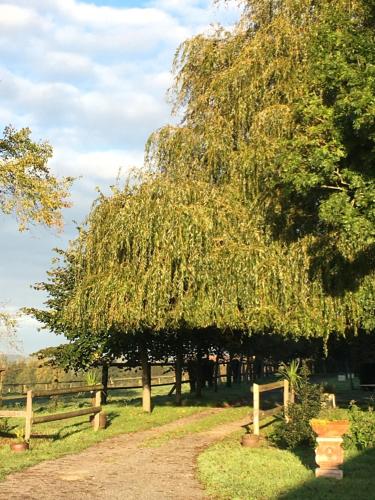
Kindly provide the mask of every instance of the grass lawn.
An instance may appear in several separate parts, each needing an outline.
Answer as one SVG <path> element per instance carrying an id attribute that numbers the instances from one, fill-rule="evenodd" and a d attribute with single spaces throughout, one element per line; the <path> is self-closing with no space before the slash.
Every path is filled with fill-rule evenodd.
<path id="1" fill-rule="evenodd" d="M 345 452 L 344 477 L 342 481 L 323 479 L 315 479 L 314 474 L 315 465 L 314 458 L 314 450 L 306 448 L 293 452 L 276 448 L 267 444 L 259 448 L 243 448 L 240 443 L 242 432 L 231 436 L 223 441 L 208 448 L 198 458 L 199 477 L 209 493 L 216 498 L 227 499 L 259 499 L 269 500 L 273 499 L 304 500 L 366 500 L 374 497 L 375 487 L 375 449 L 362 452 L 351 450 Z"/>
<path id="2" fill-rule="evenodd" d="M 9 443 L 13 441 L 14 428 L 18 425 L 24 426 L 24 421 L 9 418 L 8 422 L 13 429 L 8 433 L 0 434 L 0 480 L 13 471 L 19 470 L 47 459 L 52 459 L 67 454 L 77 452 L 95 443 L 119 434 L 139 431 L 162 425 L 180 418 L 194 414 L 205 410 L 209 407 L 222 406 L 242 398 L 249 396 L 249 386 L 245 383 L 231 387 L 220 386 L 217 393 L 210 389 L 205 390 L 201 399 L 195 399 L 188 393 L 184 393 L 183 407 L 174 407 L 174 398 L 166 396 L 170 387 L 157 388 L 153 389 L 153 399 L 154 409 L 151 414 L 145 414 L 142 410 L 139 390 L 118 391 L 112 392 L 109 398 L 109 403 L 104 409 L 108 416 L 109 426 L 104 430 L 94 432 L 88 421 L 88 417 L 79 417 L 72 419 L 41 424 L 33 427 L 30 450 L 24 453 L 15 453 L 10 450 Z M 73 396 L 67 396 L 58 400 L 56 406 L 48 400 L 36 400 L 34 411 L 36 415 L 68 411 L 82 407 L 89 406 L 89 400 L 81 397 Z"/>

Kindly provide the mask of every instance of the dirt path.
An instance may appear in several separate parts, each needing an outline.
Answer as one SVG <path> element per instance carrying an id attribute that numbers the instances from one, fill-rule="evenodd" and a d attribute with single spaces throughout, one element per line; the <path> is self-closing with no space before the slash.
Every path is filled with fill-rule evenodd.
<path id="1" fill-rule="evenodd" d="M 76 455 L 70 455 L 54 460 L 45 461 L 22 472 L 11 474 L 5 481 L 0 483 L 0 500 L 28 500 L 89 499 L 132 500 L 147 499 L 151 500 L 168 499 L 190 500 L 207 498 L 195 476 L 195 458 L 203 448 L 237 430 L 248 422 L 248 418 L 220 425 L 209 431 L 188 435 L 180 439 L 173 439 L 159 448 L 149 448 L 141 445 L 144 441 L 170 430 L 176 429 L 188 423 L 225 410 L 216 408 L 157 428 L 132 434 L 126 434 L 111 438 L 93 446 Z"/>

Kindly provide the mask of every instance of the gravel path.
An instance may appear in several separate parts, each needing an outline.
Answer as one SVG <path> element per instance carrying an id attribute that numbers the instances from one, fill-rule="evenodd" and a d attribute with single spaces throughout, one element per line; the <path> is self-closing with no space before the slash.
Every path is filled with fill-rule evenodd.
<path id="1" fill-rule="evenodd" d="M 111 499 L 115 500 L 164 499 L 203 499 L 207 498 L 195 475 L 196 457 L 200 451 L 212 443 L 237 430 L 248 422 L 248 418 L 220 425 L 209 431 L 188 435 L 183 438 L 171 440 L 158 448 L 145 447 L 141 444 L 146 440 L 211 414 L 226 411 L 220 407 L 156 428 L 132 434 L 126 434 L 108 439 L 91 447 L 76 455 L 70 455 L 54 460 L 46 461 L 20 472 L 12 474 L 4 481 L 0 483 L 0 500 L 8 500 Z"/>

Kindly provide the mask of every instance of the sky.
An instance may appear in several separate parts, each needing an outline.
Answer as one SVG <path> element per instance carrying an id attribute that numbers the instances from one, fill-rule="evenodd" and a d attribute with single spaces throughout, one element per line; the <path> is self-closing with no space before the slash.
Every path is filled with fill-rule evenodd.
<path id="1" fill-rule="evenodd" d="M 76 176 L 71 195 L 73 207 L 64 212 L 65 224 L 64 233 L 58 234 L 54 230 L 34 227 L 27 232 L 18 233 L 16 219 L 0 214 L 0 304 L 8 311 L 15 312 L 22 307 L 41 307 L 46 297 L 31 288 L 32 284 L 45 280 L 53 255 L 53 248 L 66 248 L 69 241 L 77 235 L 76 226 L 84 219 L 97 195 L 97 186 L 104 192 L 114 183 L 120 169 L 123 176 L 131 168 L 142 166 L 144 145 L 151 132 L 173 120 L 165 94 L 172 83 L 171 69 L 174 53 L 180 43 L 198 33 L 207 32 L 212 24 L 220 23 L 230 28 L 238 19 L 239 11 L 235 1 L 226 6 L 214 6 L 211 0 L 0 0 L 0 129 L 10 124 L 18 128 L 31 127 L 33 140 L 48 140 L 55 150 L 50 168 L 57 176 Z M 64 339 L 45 331 L 39 332 L 36 320 L 26 316 L 20 316 L 16 347 L 0 342 L 0 352 L 29 354 L 43 347 L 60 344 Z"/>

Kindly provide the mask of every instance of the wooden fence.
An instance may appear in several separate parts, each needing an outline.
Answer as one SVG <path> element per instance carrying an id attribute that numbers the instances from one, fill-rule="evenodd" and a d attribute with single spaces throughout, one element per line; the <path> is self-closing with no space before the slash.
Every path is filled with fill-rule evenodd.
<path id="1" fill-rule="evenodd" d="M 35 391 L 41 389 L 48 391 L 52 390 L 56 387 L 67 388 L 78 388 L 86 384 L 84 380 L 64 380 L 52 382 L 50 381 L 6 383 L 4 381 L 6 369 L 0 369 L 0 406 L 1 404 L 1 396 L 8 394 L 24 394 L 31 389 Z M 133 389 L 141 385 L 141 376 L 134 376 L 130 377 L 109 377 L 108 389 Z M 241 379 L 247 381 L 254 380 L 260 374 L 257 374 L 252 361 L 248 362 L 244 360 L 241 365 Z M 174 374 L 166 374 L 152 376 L 152 386 L 171 385 L 174 383 Z M 276 371 L 276 365 L 269 363 L 264 363 L 262 370 L 262 374 L 266 376 L 271 375 Z M 225 370 L 228 363 L 223 361 L 219 362 L 221 378 L 228 376 L 221 370 Z M 184 373 L 183 380 L 188 383 L 187 374 Z M 113 366 L 124 366 L 120 363 L 114 363 Z M 168 364 L 162 365 L 173 367 L 174 363 Z M 153 366 L 161 366 L 160 364 L 154 363 Z"/>
<path id="2" fill-rule="evenodd" d="M 286 418 L 287 408 L 289 401 L 289 384 L 288 380 L 284 379 L 284 380 L 267 384 L 258 385 L 254 383 L 252 391 L 253 393 L 253 432 L 255 435 L 259 435 L 260 425 L 260 417 L 275 415 L 283 410 Z M 268 391 L 274 390 L 277 389 L 283 389 L 283 406 L 279 406 L 270 410 L 260 411 L 260 393 Z"/>
<path id="3" fill-rule="evenodd" d="M 101 394 L 103 387 L 101 384 L 94 386 L 83 386 L 78 388 L 62 389 L 56 389 L 48 391 L 27 391 L 26 395 L 18 396 L 12 396 L 4 397 L 3 400 L 13 400 L 26 399 L 26 410 L 4 410 L 0 409 L 0 417 L 9 418 L 25 418 L 25 440 L 28 442 L 31 436 L 32 426 L 38 424 L 47 422 L 56 421 L 73 418 L 86 415 L 94 415 L 94 430 L 99 430 L 100 420 L 99 414 L 102 410 L 101 403 Z M 95 402 L 91 407 L 62 413 L 50 414 L 38 416 L 34 416 L 33 407 L 33 398 L 70 394 L 83 393 L 85 392 L 95 392 Z"/>
<path id="4" fill-rule="evenodd" d="M 49 382 L 35 382 L 27 384 L 25 383 L 3 384 L 2 393 L 0 392 L 0 402 L 7 399 L 7 394 L 20 394 L 19 399 L 24 399 L 24 393 L 25 395 L 30 388 L 39 393 L 43 391 L 43 390 L 48 392 L 54 390 L 53 386 L 61 388 L 61 390 L 80 388 L 84 382 L 84 380 L 69 380 L 71 381 Z M 142 380 L 141 377 L 123 377 L 121 378 L 110 378 L 108 386 L 108 390 L 125 389 L 133 389 L 141 387 Z M 164 386 L 174 384 L 174 374 L 169 375 L 152 376 L 152 386 Z M 186 374 L 183 377 L 183 383 L 188 383 L 189 381 Z M 137 385 L 130 383 L 134 381 Z M 13 396 L 8 399 L 14 399 Z"/>

